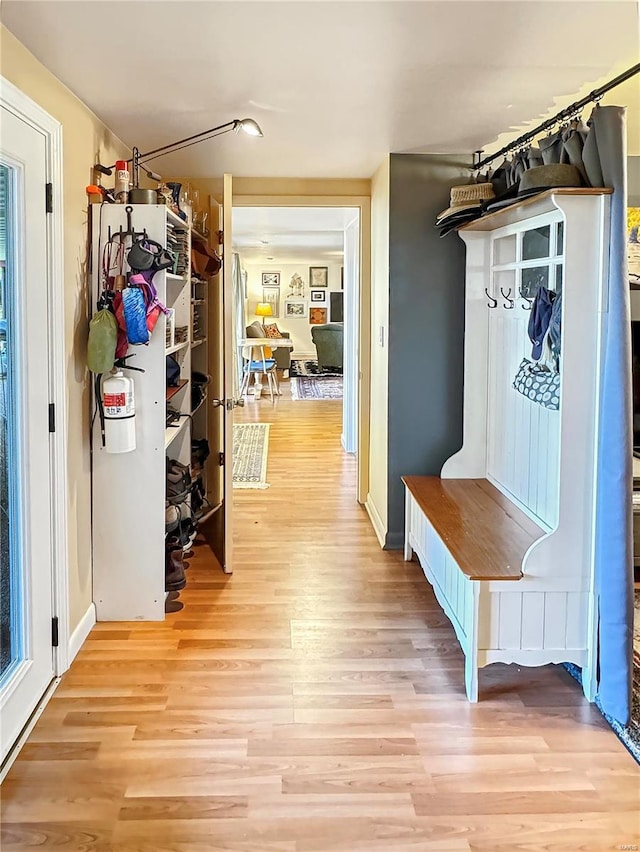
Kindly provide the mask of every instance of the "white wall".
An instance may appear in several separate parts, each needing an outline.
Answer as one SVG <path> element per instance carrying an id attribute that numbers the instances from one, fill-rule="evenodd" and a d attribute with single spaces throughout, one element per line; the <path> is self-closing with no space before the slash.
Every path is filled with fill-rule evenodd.
<path id="1" fill-rule="evenodd" d="M 359 216 L 357 214 L 345 230 L 344 239 L 344 275 L 345 285 L 344 315 L 345 329 L 343 370 L 344 380 L 344 396 L 342 444 L 346 452 L 356 453 L 358 430 L 357 409 L 359 386 L 359 360 L 358 356 L 359 344 L 358 338 L 359 328 L 360 290 L 360 229 Z"/>
<path id="2" fill-rule="evenodd" d="M 388 334 L 389 308 L 389 223 L 390 159 L 388 156 L 373 176 L 371 199 L 371 377 L 369 487 L 366 506 L 381 544 L 384 545 L 388 526 Z"/>
<path id="3" fill-rule="evenodd" d="M 258 302 L 262 301 L 262 272 L 280 271 L 280 290 L 281 294 L 279 316 L 266 322 L 275 322 L 282 331 L 289 332 L 294 343 L 293 358 L 308 359 L 315 359 L 317 355 L 311 336 L 308 311 L 309 307 L 327 307 L 327 322 L 331 320 L 329 292 L 341 290 L 341 270 L 343 263 L 342 258 L 330 260 L 311 257 L 298 261 L 285 263 L 276 261 L 263 263 L 243 262 L 243 266 L 247 273 L 247 304 L 246 309 L 247 325 L 256 320 L 255 311 Z M 285 300 L 290 291 L 289 284 L 294 273 L 299 273 L 305 283 L 306 314 L 303 318 L 285 317 Z M 324 302 L 310 302 L 309 273 L 309 266 L 328 266 L 328 285 Z"/>

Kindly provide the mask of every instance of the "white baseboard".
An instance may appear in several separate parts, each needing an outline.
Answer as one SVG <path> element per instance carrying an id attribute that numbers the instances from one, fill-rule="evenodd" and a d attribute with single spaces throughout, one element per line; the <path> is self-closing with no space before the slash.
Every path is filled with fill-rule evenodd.
<path id="1" fill-rule="evenodd" d="M 84 615 L 72 633 L 69 640 L 68 657 L 68 665 L 70 666 L 96 622 L 96 613 L 95 604 L 92 602 Z"/>
<path id="2" fill-rule="evenodd" d="M 365 507 L 372 523 L 375 532 L 381 547 L 384 548 L 386 541 L 386 529 L 383 521 L 373 501 L 370 493 L 368 493 L 365 503 Z"/>

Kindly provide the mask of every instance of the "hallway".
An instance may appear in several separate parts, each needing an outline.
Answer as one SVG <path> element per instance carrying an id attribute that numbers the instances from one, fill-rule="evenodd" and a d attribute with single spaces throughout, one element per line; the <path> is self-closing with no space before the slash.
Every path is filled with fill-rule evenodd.
<path id="1" fill-rule="evenodd" d="M 325 850 L 448 850 L 606 850 L 638 842 L 638 766 L 562 667 L 527 670 L 497 665 L 480 672 L 480 704 L 468 705 L 464 694 L 462 653 L 417 563 L 405 564 L 400 553 L 381 551 L 365 512 L 355 501 L 355 461 L 340 450 L 340 401 L 291 401 L 288 383 L 274 407 L 265 399 L 247 404 L 238 419 L 271 422 L 267 491 L 235 491 L 235 574 L 224 577 L 200 546 L 190 564 L 183 610 L 160 624 L 98 623 L 49 704 L 2 788 L 2 848 L 208 852 L 321 852 Z"/>

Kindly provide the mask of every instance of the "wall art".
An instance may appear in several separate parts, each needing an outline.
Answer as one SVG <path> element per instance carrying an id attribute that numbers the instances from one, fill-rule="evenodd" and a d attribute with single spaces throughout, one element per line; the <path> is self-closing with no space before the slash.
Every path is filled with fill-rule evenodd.
<path id="1" fill-rule="evenodd" d="M 327 321 L 327 308 L 310 307 L 309 312 L 309 325 L 325 324 Z"/>

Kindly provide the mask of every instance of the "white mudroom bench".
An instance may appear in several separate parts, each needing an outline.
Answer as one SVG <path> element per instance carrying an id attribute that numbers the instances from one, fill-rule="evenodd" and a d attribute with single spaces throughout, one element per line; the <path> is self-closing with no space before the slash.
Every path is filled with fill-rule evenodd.
<path id="1" fill-rule="evenodd" d="M 463 429 L 463 447 L 446 461 L 439 476 L 406 476 L 405 559 L 417 556 L 436 597 L 453 626 L 465 656 L 465 683 L 468 701 L 478 701 L 478 669 L 495 662 L 532 666 L 568 662 L 581 666 L 584 693 L 591 702 L 595 697 L 596 624 L 597 617 L 594 587 L 595 507 L 597 487 L 597 443 L 607 290 L 609 190 L 561 189 L 547 191 L 465 225 L 458 233 L 466 245 Z M 527 328 L 532 299 L 539 285 L 562 294 L 562 316 L 559 409 L 546 408 L 517 392 L 512 385 L 522 359 L 532 357 Z"/>

